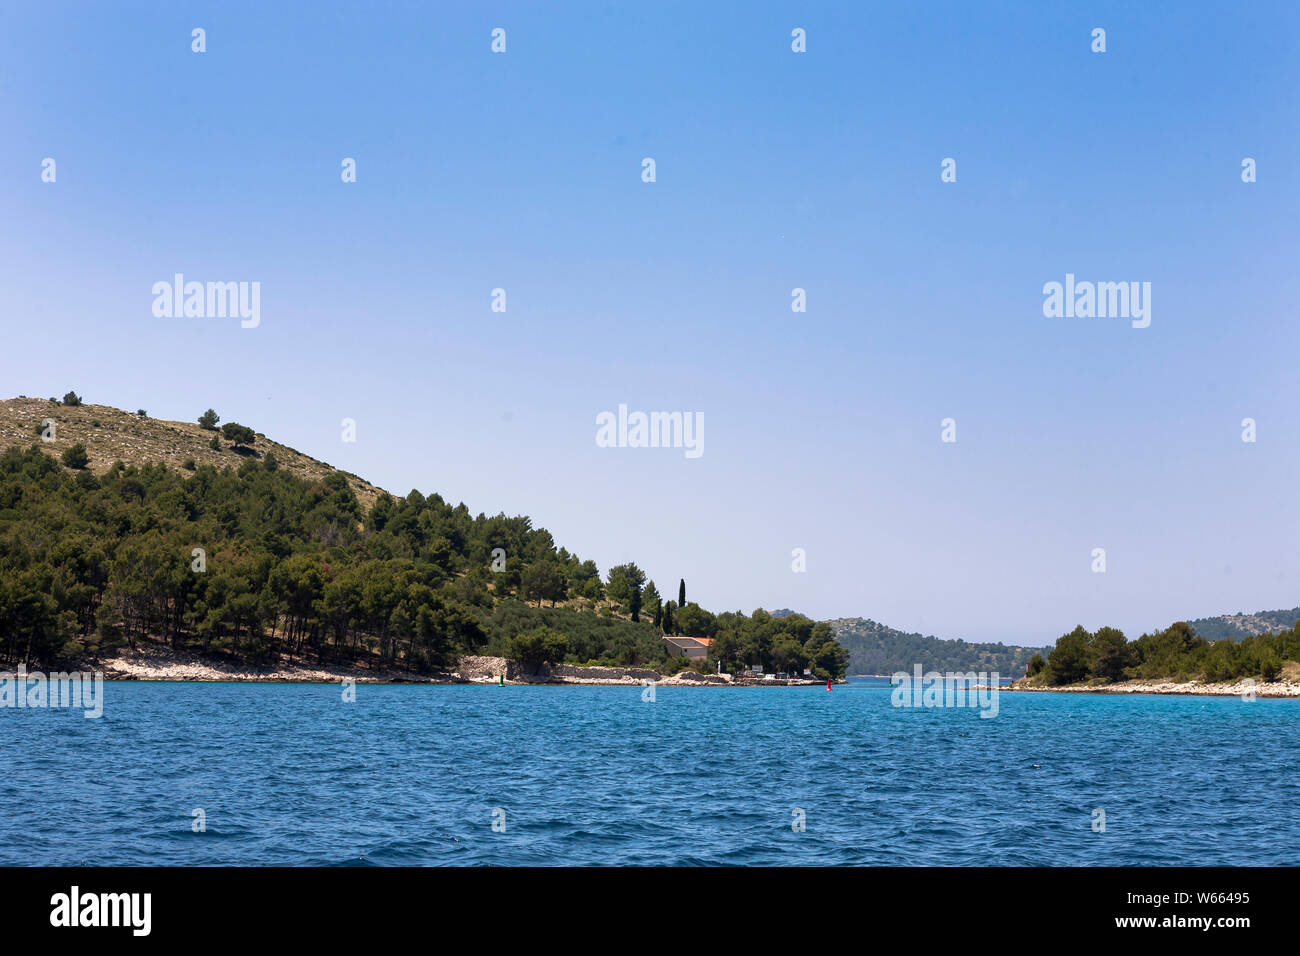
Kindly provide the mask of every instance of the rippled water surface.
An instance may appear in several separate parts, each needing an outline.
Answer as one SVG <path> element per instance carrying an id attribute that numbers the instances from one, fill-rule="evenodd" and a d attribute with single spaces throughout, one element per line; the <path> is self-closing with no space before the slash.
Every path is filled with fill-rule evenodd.
<path id="1" fill-rule="evenodd" d="M 107 683 L 104 717 L 88 721 L 77 711 L 0 709 L 0 726 L 9 760 L 0 777 L 0 864 L 900 864 L 1294 864 L 1300 836 L 1300 701 L 1003 693 L 996 719 L 981 719 L 975 709 L 895 709 L 886 681 L 856 680 L 829 693 L 821 688 L 658 688 L 652 703 L 631 687 L 359 686 L 354 704 L 344 704 L 338 685 Z M 206 811 L 206 833 L 191 832 L 194 809 Z M 1106 811 L 1106 832 L 1091 830 L 1094 808 Z M 792 830 L 796 808 L 806 814 L 806 832 Z M 492 830 L 496 809 L 504 810 L 505 832 Z"/>

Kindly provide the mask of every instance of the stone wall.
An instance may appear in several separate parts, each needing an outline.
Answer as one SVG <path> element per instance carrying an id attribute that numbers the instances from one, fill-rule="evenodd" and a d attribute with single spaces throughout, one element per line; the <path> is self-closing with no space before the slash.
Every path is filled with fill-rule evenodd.
<path id="1" fill-rule="evenodd" d="M 641 668 L 607 667 L 583 667 L 562 664 L 550 666 L 549 672 L 552 677 L 574 680 L 593 680 L 626 681 L 632 683 L 638 683 L 643 680 L 652 681 L 660 681 L 661 675 L 653 670 Z"/>
<path id="2" fill-rule="evenodd" d="M 517 662 L 503 657 L 467 656 L 461 659 L 453 675 L 474 683 L 495 683 L 503 672 L 506 680 L 518 680 L 523 677 L 522 669 Z"/>

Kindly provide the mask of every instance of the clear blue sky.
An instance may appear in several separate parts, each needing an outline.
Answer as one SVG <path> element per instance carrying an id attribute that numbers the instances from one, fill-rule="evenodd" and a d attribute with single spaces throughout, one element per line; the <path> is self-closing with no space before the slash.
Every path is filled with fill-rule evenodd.
<path id="1" fill-rule="evenodd" d="M 414 486 L 489 513 L 525 513 L 600 568 L 635 559 L 668 594 L 684 576 L 692 598 L 715 610 L 789 606 L 818 617 L 859 615 L 940 636 L 1043 644 L 1079 623 L 1137 633 L 1185 617 L 1300 605 L 1300 370 L 1297 366 L 1300 8 L 1292 3 L 752 3 L 222 4 L 7 4 L 0 14 L 0 274 L 4 311 L 0 395 L 63 395 L 189 421 L 207 407 L 402 495 Z M 241 330 L 237 320 L 154 318 L 151 286 L 179 271 L 191 279 L 260 281 L 261 327 Z M 595 447 L 595 415 L 618 407 L 703 412 L 706 452 Z M 1079 279 L 1152 282 L 1152 323 L 1043 317 L 1043 283 Z M 357 159 L 358 183 L 340 182 L 342 157 Z M 507 29 L 507 53 L 490 53 L 491 28 Z M 807 289 L 808 312 L 790 312 L 791 288 Z M 191 28 L 207 29 L 207 53 L 190 52 Z M 942 158 L 956 158 L 958 182 L 940 183 Z M 508 312 L 489 311 L 492 288 L 507 289 Z M 790 52 L 792 28 L 807 30 L 808 53 Z M 1107 29 L 1107 53 L 1090 52 L 1092 28 Z M 940 443 L 942 418 L 957 420 L 957 443 Z M 340 441 L 341 418 L 357 420 L 357 443 Z M 1107 573 L 1091 573 L 1092 548 L 1107 549 Z M 1240 181 L 1245 156 L 1258 160 L 1258 183 Z M 790 571 L 793 547 L 807 549 L 807 573 Z M 57 160 L 57 183 L 41 183 L 42 158 Z M 1256 444 L 1239 440 L 1246 416 L 1259 422 Z M 644 156 L 657 160 L 657 183 L 640 181 Z"/>

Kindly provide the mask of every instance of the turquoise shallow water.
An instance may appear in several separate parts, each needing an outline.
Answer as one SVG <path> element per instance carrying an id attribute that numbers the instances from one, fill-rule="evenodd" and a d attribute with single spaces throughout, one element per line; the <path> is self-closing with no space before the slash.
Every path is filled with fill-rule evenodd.
<path id="1" fill-rule="evenodd" d="M 9 759 L 0 777 L 0 864 L 326 865 L 331 864 L 887 864 L 900 865 L 1295 864 L 1300 831 L 1300 701 L 1002 693 L 997 718 L 982 720 L 974 709 L 895 709 L 884 680 L 856 680 L 836 688 L 658 688 L 652 704 L 633 687 L 358 686 L 356 703 L 344 704 L 337 685 L 106 683 L 104 717 L 88 721 L 77 711 L 0 709 L 0 726 Z M 190 829 L 196 807 L 206 811 L 206 833 Z M 1106 813 L 1106 833 L 1091 830 L 1093 809 Z M 806 831 L 792 831 L 794 809 L 805 811 Z M 504 810 L 504 833 L 491 827 L 497 809 Z"/>

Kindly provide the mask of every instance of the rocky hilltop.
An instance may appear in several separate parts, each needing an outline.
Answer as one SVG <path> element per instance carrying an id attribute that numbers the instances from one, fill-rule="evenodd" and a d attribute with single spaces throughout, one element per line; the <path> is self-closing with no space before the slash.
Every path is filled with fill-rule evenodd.
<path id="1" fill-rule="evenodd" d="M 1268 634 L 1276 634 L 1289 629 L 1300 619 L 1300 607 L 1287 610 L 1261 611 L 1250 613 L 1241 612 L 1200 619 L 1189 622 L 1197 635 L 1212 641 L 1225 639 L 1240 640 L 1246 637 Z"/>
<path id="2" fill-rule="evenodd" d="M 178 470 L 205 465 L 236 468 L 248 458 L 263 459 L 268 452 L 274 455 L 280 468 L 306 480 L 319 481 L 339 469 L 258 434 L 250 447 L 237 446 L 222 438 L 219 431 L 204 429 L 195 422 L 168 421 L 123 411 L 109 406 L 90 404 L 71 405 L 56 400 L 21 397 L 0 401 L 0 448 L 36 446 L 56 459 L 77 443 L 84 445 L 89 457 L 88 470 L 103 475 L 117 461 L 136 466 L 159 464 Z M 343 472 L 363 506 L 368 509 L 382 491 L 354 474 Z M 47 422 L 54 422 L 53 442 L 41 439 Z M 218 439 L 219 449 L 210 447 L 214 437 Z M 196 418 L 204 409 L 195 409 Z"/>

